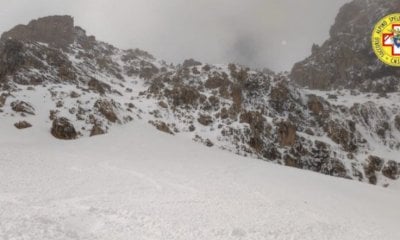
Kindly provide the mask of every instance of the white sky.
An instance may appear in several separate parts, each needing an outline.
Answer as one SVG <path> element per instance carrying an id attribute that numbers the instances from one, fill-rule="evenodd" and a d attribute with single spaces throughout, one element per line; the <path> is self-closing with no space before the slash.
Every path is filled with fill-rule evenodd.
<path id="1" fill-rule="evenodd" d="M 347 0 L 0 0 L 0 31 L 4 32 L 17 24 L 26 23 L 33 19 L 49 15 L 64 14 L 72 15 L 75 19 L 75 24 L 80 26 L 99 39 L 122 48 L 141 48 L 166 61 L 178 63 L 187 58 L 192 58 L 211 63 L 223 63 L 236 62 L 255 67 L 267 67 L 277 71 L 290 69 L 295 62 L 309 55 L 312 43 L 321 43 L 328 38 L 329 30 L 339 9 Z"/>

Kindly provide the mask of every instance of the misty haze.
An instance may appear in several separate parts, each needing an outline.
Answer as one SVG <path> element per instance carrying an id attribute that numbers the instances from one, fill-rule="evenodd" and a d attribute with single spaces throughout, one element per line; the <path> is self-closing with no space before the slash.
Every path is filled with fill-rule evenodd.
<path id="1" fill-rule="evenodd" d="M 226 240 L 230 239 L 269 240 L 399 240 L 400 188 L 400 0 L 301 0 L 297 1 L 257 0 L 242 1 L 230 0 L 22 0 L 0 1 L 0 240 L 130 240 L 134 239 L 167 240 Z"/>
<path id="2" fill-rule="evenodd" d="M 5 31 L 16 25 L 28 22 L 39 17 L 56 14 L 73 16 L 77 24 L 101 40 L 122 48 L 139 48 L 150 52 L 156 56 L 169 62 L 180 63 L 187 58 L 192 58 L 211 63 L 222 63 L 233 62 L 259 68 L 269 68 L 275 71 L 290 70 L 294 63 L 310 54 L 312 43 L 320 44 L 328 38 L 330 28 L 341 5 L 349 1 L 341 0 L 330 1 L 308 0 L 293 1 L 259 0 L 242 1 L 232 0 L 202 0 L 198 1 L 176 0 L 163 1 L 157 0 L 121 0 L 117 1 L 105 0 L 33 0 L 22 0 L 8 1 L 0 0 L 2 7 L 0 11 L 0 32 Z"/>

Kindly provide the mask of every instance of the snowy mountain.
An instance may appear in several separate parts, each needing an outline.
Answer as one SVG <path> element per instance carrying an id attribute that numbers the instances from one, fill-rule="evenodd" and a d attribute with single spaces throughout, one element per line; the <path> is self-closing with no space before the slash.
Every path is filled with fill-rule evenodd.
<path id="1" fill-rule="evenodd" d="M 225 65 L 209 65 L 190 59 L 176 66 L 164 62 L 141 50 L 121 50 L 111 45 L 98 41 L 92 36 L 87 36 L 83 29 L 74 25 L 73 19 L 68 16 L 53 16 L 35 20 L 26 25 L 20 25 L 3 34 L 0 43 L 0 120 L 9 123 L 2 128 L 18 128 L 27 134 L 34 129 L 39 129 L 59 139 L 68 140 L 108 133 L 128 123 L 148 123 L 163 132 L 199 142 L 209 147 L 219 148 L 241 155 L 265 160 L 284 165 L 318 172 L 328 175 L 362 181 L 387 186 L 399 178 L 400 118 L 399 93 L 377 94 L 346 90 L 326 92 L 298 88 L 284 75 L 253 70 L 233 64 Z"/>
<path id="2" fill-rule="evenodd" d="M 331 31 L 331 38 L 320 47 L 314 46 L 312 56 L 297 64 L 290 75 L 256 70 L 233 64 L 212 65 L 189 59 L 178 65 L 169 64 L 140 49 L 122 50 L 86 34 L 70 16 L 53 16 L 37 19 L 3 33 L 0 39 L 0 239 L 86 240 L 171 239 L 272 239 L 277 240 L 308 239 L 313 240 L 400 239 L 398 228 L 400 193 L 400 92 L 394 86 L 398 86 L 398 71 L 384 66 L 372 57 L 366 38 L 370 23 L 400 6 L 397 1 L 355 0 L 342 8 Z"/>

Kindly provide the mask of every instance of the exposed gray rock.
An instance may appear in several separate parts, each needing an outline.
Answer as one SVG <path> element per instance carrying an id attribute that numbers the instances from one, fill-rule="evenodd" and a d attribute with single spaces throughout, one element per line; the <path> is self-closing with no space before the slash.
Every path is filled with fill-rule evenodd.
<path id="1" fill-rule="evenodd" d="M 56 118 L 53 122 L 51 130 L 51 134 L 55 137 L 59 139 L 65 140 L 69 140 L 76 139 L 78 135 L 73 125 L 67 118 L 62 117 L 60 118 Z"/>
<path id="2" fill-rule="evenodd" d="M 29 103 L 22 101 L 18 101 L 12 101 L 10 105 L 13 111 L 21 113 L 27 113 L 25 114 L 35 115 L 35 110 Z"/>
<path id="3" fill-rule="evenodd" d="M 5 94 L 1 94 L 0 97 L 0 108 L 2 108 L 5 104 L 7 99 L 7 95 Z"/>
<path id="4" fill-rule="evenodd" d="M 388 178 L 393 179 L 391 180 L 396 180 L 399 178 L 400 174 L 400 164 L 395 161 L 391 160 L 389 161 L 388 161 L 382 171 L 382 174 Z"/>
<path id="5" fill-rule="evenodd" d="M 103 95 L 106 93 L 111 91 L 111 87 L 107 84 L 100 81 L 94 78 L 91 78 L 89 82 L 88 81 L 88 86 L 90 90 L 97 92 Z"/>
<path id="6" fill-rule="evenodd" d="M 14 126 L 18 129 L 24 129 L 32 127 L 32 126 L 29 122 L 25 121 L 21 121 L 14 124 Z"/>
<path id="7" fill-rule="evenodd" d="M 150 121 L 149 123 L 156 127 L 158 130 L 169 134 L 174 135 L 174 134 L 171 130 L 170 128 L 165 122 L 161 121 Z"/>
<path id="8" fill-rule="evenodd" d="M 278 136 L 278 140 L 281 146 L 293 146 L 296 142 L 296 126 L 294 125 L 290 122 L 282 122 L 280 123 L 279 123 L 277 128 Z"/>
<path id="9" fill-rule="evenodd" d="M 102 129 L 102 127 L 98 125 L 94 125 L 91 130 L 90 137 L 100 135 L 102 135 L 106 133 L 106 131 Z"/>
<path id="10" fill-rule="evenodd" d="M 195 66 L 201 65 L 201 62 L 199 62 L 193 59 L 188 59 L 184 61 L 182 65 L 183 68 L 187 68 Z"/>
<path id="11" fill-rule="evenodd" d="M 198 117 L 198 122 L 205 126 L 207 126 L 213 123 L 213 120 L 211 116 L 204 115 L 200 115 L 199 119 Z"/>
<path id="12" fill-rule="evenodd" d="M 400 115 L 397 115 L 395 118 L 395 127 L 398 128 L 396 129 L 400 131 Z"/>
<path id="13" fill-rule="evenodd" d="M 104 99 L 99 99 L 101 100 L 97 100 L 94 106 L 105 118 L 111 122 L 115 123 L 116 122 L 119 120 L 116 113 L 115 112 L 115 105 L 113 101 L 109 101 Z"/>
<path id="14" fill-rule="evenodd" d="M 9 39 L 13 39 L 21 41 L 31 41 L 47 43 L 56 47 L 61 47 L 65 48 L 74 41 L 75 36 L 74 21 L 72 17 L 68 16 L 50 16 L 31 21 L 28 25 L 19 25 L 15 27 L 9 31 L 2 34 L 1 39 L 4 40 Z"/>

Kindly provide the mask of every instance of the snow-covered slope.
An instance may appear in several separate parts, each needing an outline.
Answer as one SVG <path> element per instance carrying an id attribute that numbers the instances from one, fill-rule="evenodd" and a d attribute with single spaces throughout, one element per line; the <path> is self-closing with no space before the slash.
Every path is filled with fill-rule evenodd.
<path id="1" fill-rule="evenodd" d="M 121 50 L 87 35 L 69 16 L 53 16 L 35 20 L 26 25 L 20 25 L 3 34 L 0 40 L 0 239 L 91 239 L 353 239 L 400 239 L 400 233 L 396 229 L 400 213 L 397 207 L 400 199 L 400 138 L 400 109 L 398 93 L 363 93 L 348 90 L 324 92 L 295 87 L 286 75 L 254 70 L 233 64 L 209 65 L 190 59 L 176 66 L 157 59 L 142 50 Z M 342 178 L 353 179 L 386 187 L 379 188 Z M 294 168 L 305 169 L 341 178 L 332 178 Z"/>
<path id="2" fill-rule="evenodd" d="M 8 123 L 1 120 L 0 153 L 0 239 L 20 240 L 25 239 L 58 240 L 129 239 L 259 239 L 284 240 L 301 239 L 374 240 L 378 239 L 395 240 L 400 238 L 398 229 L 400 193 L 400 185 L 392 185 L 388 188 L 381 188 L 353 181 L 325 176 L 242 157 L 214 148 L 210 148 L 188 141 L 184 137 L 165 134 L 144 123 L 133 122 L 116 129 L 109 134 L 93 138 L 84 138 L 67 142 L 55 139 L 39 128 L 30 128 L 24 132 L 11 128 L 4 128 Z"/>
<path id="3" fill-rule="evenodd" d="M 207 146 L 222 149 L 245 156 L 261 159 L 279 164 L 313 171 L 333 176 L 358 180 L 384 186 L 394 183 L 400 176 L 400 108 L 397 93 L 381 93 L 377 102 L 377 94 L 342 92 L 315 92 L 296 87 L 286 75 L 250 69 L 233 64 L 210 65 L 190 59 L 178 65 L 168 64 L 141 50 L 122 50 L 97 40 L 92 36 L 87 36 L 84 30 L 75 25 L 71 16 L 51 16 L 32 21 L 27 26 L 21 25 L 3 34 L 0 40 L 0 121 L 7 123 L 0 131 L 16 127 L 29 135 L 29 127 L 61 139 L 75 139 L 108 133 L 132 121 L 151 124 L 161 131 L 201 143 Z"/>

